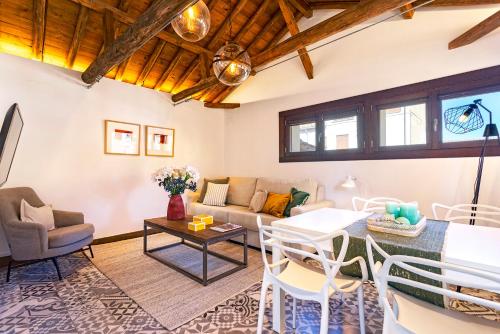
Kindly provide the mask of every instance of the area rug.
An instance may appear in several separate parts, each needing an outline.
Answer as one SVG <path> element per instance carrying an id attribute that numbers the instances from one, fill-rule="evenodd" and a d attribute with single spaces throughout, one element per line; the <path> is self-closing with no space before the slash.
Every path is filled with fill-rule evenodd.
<path id="1" fill-rule="evenodd" d="M 186 323 L 253 285 L 262 279 L 263 266 L 260 252 L 249 248 L 249 264 L 247 268 L 206 286 L 200 284 L 157 261 L 143 254 L 143 238 L 136 238 L 129 240 L 94 246 L 94 253 L 95 257 L 92 261 L 96 267 L 148 313 L 167 329 L 172 330 Z M 188 270 L 201 276 L 202 264 L 202 253 L 184 245 L 175 247 L 156 252 L 155 255 L 181 265 Z M 210 246 L 212 250 L 237 259 L 242 259 L 242 246 L 227 241 Z M 234 267 L 234 265 L 209 255 L 208 259 L 209 263 L 208 270 L 210 277 Z M 179 239 L 165 234 L 156 234 L 148 237 L 148 248 L 153 248 L 180 241 Z"/>

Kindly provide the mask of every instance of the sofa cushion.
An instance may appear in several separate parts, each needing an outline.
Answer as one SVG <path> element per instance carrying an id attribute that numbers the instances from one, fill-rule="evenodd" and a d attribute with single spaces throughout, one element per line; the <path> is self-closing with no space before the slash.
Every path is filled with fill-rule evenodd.
<path id="1" fill-rule="evenodd" d="M 284 212 L 287 205 L 290 199 L 290 193 L 282 194 L 278 194 L 270 192 L 267 197 L 267 199 L 262 210 L 263 213 L 266 213 L 274 216 L 280 218 L 284 217 Z"/>
<path id="2" fill-rule="evenodd" d="M 255 192 L 255 185 L 256 187 L 257 178 L 251 177 L 229 177 L 229 189 L 227 199 L 228 204 L 238 205 L 248 207 L 253 196 Z"/>
<path id="3" fill-rule="evenodd" d="M 258 178 L 256 185 L 256 190 L 267 190 L 268 192 L 281 193 L 289 193 L 294 186 L 297 190 L 306 192 L 310 194 L 310 196 L 305 204 L 309 204 L 316 203 L 317 197 L 318 183 L 315 181 L 310 179 L 294 180 L 290 180 L 267 178 Z"/>
<path id="4" fill-rule="evenodd" d="M 199 197 L 198 198 L 198 202 L 202 204 L 207 190 L 208 183 L 223 184 L 227 184 L 229 180 L 229 178 L 225 177 L 227 178 L 222 178 L 206 179 L 205 177 L 203 184 L 201 188 Z"/>
<path id="5" fill-rule="evenodd" d="M 258 232 L 257 220 L 257 216 L 261 217 L 262 224 L 269 226 L 272 222 L 277 220 L 278 218 L 268 214 L 260 213 L 255 213 L 251 211 L 247 208 L 239 207 L 243 210 L 234 210 L 228 213 L 228 222 L 235 224 L 240 225 L 247 228 L 250 231 Z"/>
<path id="6" fill-rule="evenodd" d="M 192 203 L 189 207 L 189 215 L 196 215 L 205 214 L 213 216 L 214 220 L 219 222 L 228 223 L 228 213 L 233 210 L 249 210 L 245 207 L 231 205 L 227 205 L 224 207 L 211 206 L 205 205 L 201 203 Z"/>
<path id="7" fill-rule="evenodd" d="M 225 206 L 229 184 L 217 184 L 209 182 L 205 196 L 203 202 L 204 205 L 217 206 L 221 207 Z"/>
<path id="8" fill-rule="evenodd" d="M 79 241 L 87 238 L 93 235 L 94 231 L 94 226 L 91 224 L 78 224 L 76 225 L 68 226 L 54 229 L 48 232 L 48 244 L 49 248 L 54 248 L 63 247 L 75 243 Z"/>
<path id="9" fill-rule="evenodd" d="M 250 210 L 256 213 L 262 211 L 263 207 L 266 202 L 268 194 L 268 192 L 264 190 L 258 190 L 260 191 L 256 191 L 251 200 L 249 207 Z"/>
<path id="10" fill-rule="evenodd" d="M 293 187 L 291 190 L 291 195 L 290 200 L 287 205 L 284 212 L 284 216 L 286 217 L 290 217 L 291 213 L 291 209 L 295 207 L 300 206 L 305 204 L 310 195 L 309 193 L 298 190 L 297 189 Z"/>

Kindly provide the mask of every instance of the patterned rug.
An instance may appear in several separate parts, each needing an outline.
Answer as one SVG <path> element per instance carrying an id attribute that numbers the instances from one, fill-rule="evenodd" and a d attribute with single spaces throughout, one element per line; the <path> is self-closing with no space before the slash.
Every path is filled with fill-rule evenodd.
<path id="1" fill-rule="evenodd" d="M 82 254 L 73 254 L 59 259 L 61 269 L 66 278 L 59 282 L 51 262 L 44 262 L 13 270 L 11 283 L 4 283 L 6 270 L 2 268 L 0 275 L 0 333 L 61 333 L 128 333 L 151 334 L 155 333 L 170 334 L 223 333 L 240 334 L 255 333 L 259 300 L 260 284 L 256 284 L 245 291 L 229 299 L 212 310 L 171 332 L 165 329 L 108 279 Z M 359 333 L 357 301 L 355 295 L 346 294 L 342 302 L 338 297 L 330 302 L 330 333 Z M 316 303 L 298 301 L 297 328 L 292 330 L 291 307 L 291 299 L 286 299 L 287 333 L 313 334 L 319 332 L 320 307 Z M 381 333 L 383 320 L 382 313 L 376 302 L 377 293 L 370 284 L 365 284 L 366 333 Z M 464 306 L 460 304 L 456 306 L 472 313 L 477 313 L 498 319 L 498 315 L 491 311 L 487 314 L 469 305 Z M 269 291 L 265 325 L 265 333 L 270 333 L 270 293 Z"/>

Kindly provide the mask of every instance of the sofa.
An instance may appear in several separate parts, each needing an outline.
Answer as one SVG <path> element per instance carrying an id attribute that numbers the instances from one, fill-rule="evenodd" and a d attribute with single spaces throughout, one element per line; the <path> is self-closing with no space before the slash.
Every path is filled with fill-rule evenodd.
<path id="1" fill-rule="evenodd" d="M 324 187 L 312 179 L 293 180 L 253 177 L 229 177 L 229 188 L 226 201 L 226 206 L 222 207 L 205 205 L 199 202 L 200 192 L 189 193 L 186 205 L 188 214 L 192 215 L 205 214 L 212 215 L 215 220 L 226 223 L 234 223 L 248 228 L 248 242 L 250 246 L 260 247 L 257 223 L 257 216 L 260 216 L 264 225 L 269 225 L 280 218 L 264 213 L 255 213 L 249 209 L 250 202 L 255 192 L 259 190 L 264 190 L 275 193 L 289 193 L 292 187 L 302 191 L 308 192 L 310 196 L 304 205 L 292 208 L 291 212 L 291 216 L 297 215 L 314 210 L 327 207 L 333 207 L 333 202 L 324 199 Z"/>

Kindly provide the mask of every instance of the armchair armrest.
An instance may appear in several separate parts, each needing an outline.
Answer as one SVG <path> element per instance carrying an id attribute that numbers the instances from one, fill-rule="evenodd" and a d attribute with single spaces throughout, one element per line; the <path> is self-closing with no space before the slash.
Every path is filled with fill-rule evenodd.
<path id="1" fill-rule="evenodd" d="M 17 261 L 39 259 L 43 258 L 48 249 L 48 234 L 45 226 L 41 224 L 18 221 L 14 221 L 5 222 L 4 226 L 8 242 L 10 246 L 11 254 L 12 258 Z"/>
<path id="2" fill-rule="evenodd" d="M 326 201 L 321 201 L 316 203 L 308 204 L 300 206 L 295 207 L 291 209 L 291 216 L 295 216 L 307 212 L 323 208 L 329 208 L 333 207 L 333 203 L 332 201 L 328 201 L 324 200 Z"/>
<path id="3" fill-rule="evenodd" d="M 62 227 L 70 226 L 84 223 L 84 217 L 83 213 L 57 210 L 53 210 L 53 211 L 55 226 L 59 228 Z"/>

